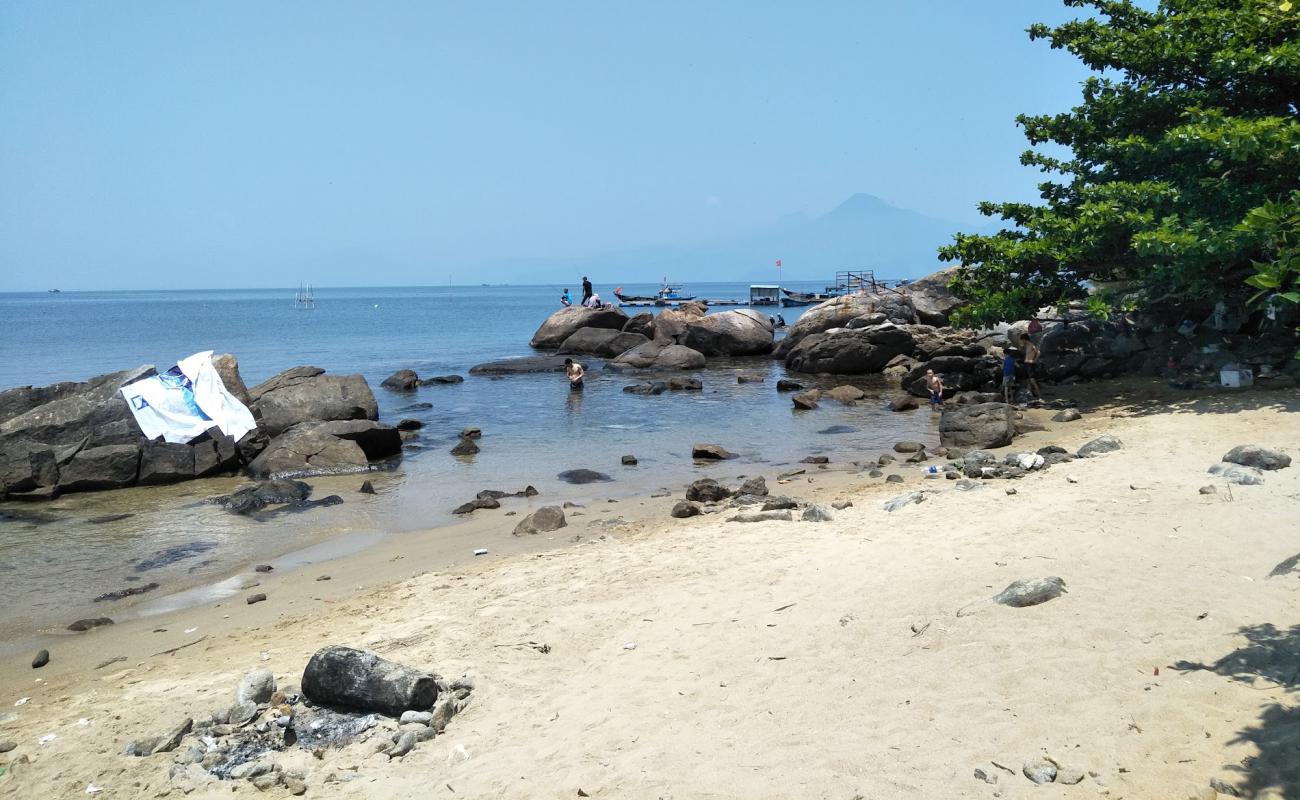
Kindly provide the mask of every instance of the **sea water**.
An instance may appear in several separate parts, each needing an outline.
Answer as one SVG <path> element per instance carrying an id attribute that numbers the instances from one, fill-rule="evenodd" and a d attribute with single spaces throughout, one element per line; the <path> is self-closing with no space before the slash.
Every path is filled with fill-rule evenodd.
<path id="1" fill-rule="evenodd" d="M 830 402 L 811 412 L 798 412 L 774 384 L 783 376 L 816 386 L 813 376 L 789 375 L 773 358 L 715 359 L 699 374 L 705 391 L 643 396 L 621 391 L 639 377 L 592 369 L 582 393 L 570 392 L 562 374 L 469 377 L 468 368 L 484 361 L 533 354 L 527 344 L 538 325 L 559 306 L 559 286 L 316 289 L 313 310 L 300 309 L 295 290 L 0 294 L 0 388 L 86 378 L 147 363 L 163 368 L 202 349 L 236 354 L 249 387 L 295 365 L 315 365 L 331 372 L 364 374 L 376 394 L 382 422 L 415 419 L 425 424 L 395 469 L 366 475 L 309 479 L 316 497 L 338 492 L 345 504 L 260 521 L 230 514 L 205 500 L 243 483 L 235 477 L 67 496 L 46 504 L 0 503 L 0 641 L 65 624 L 82 615 L 122 617 L 138 601 L 92 602 L 105 592 L 158 582 L 149 598 L 224 580 L 252 563 L 338 537 L 360 542 L 454 523 L 451 510 L 486 488 L 516 491 L 533 484 L 541 493 L 534 503 L 618 499 L 665 486 L 676 490 L 702 474 L 726 480 L 742 474 L 775 474 L 811 454 L 828 455 L 834 463 L 873 458 L 899 440 L 932 437 L 935 421 L 928 411 L 894 414 L 876 400 L 849 407 Z M 384 377 L 404 367 L 425 377 L 460 373 L 466 381 L 399 394 L 379 387 Z M 711 465 L 692 462 L 694 442 L 716 442 L 738 454 L 736 460 Z M 468 459 L 450 455 L 458 431 L 469 425 L 482 428 L 481 452 Z M 747 284 L 695 284 L 686 288 L 702 298 L 746 298 Z M 556 474 L 577 467 L 607 473 L 611 482 L 569 487 Z M 890 390 L 880 379 L 865 379 L 851 382 L 876 393 Z M 363 496 L 355 491 L 365 477 L 373 480 L 380 494 Z M 803 308 L 769 309 L 793 324 Z M 737 383 L 741 372 L 764 374 L 763 383 Z M 657 286 L 627 285 L 627 293 L 652 294 Z M 509 536 L 517 517 L 502 518 L 500 536 Z M 626 453 L 639 459 L 635 468 L 619 464 Z"/>

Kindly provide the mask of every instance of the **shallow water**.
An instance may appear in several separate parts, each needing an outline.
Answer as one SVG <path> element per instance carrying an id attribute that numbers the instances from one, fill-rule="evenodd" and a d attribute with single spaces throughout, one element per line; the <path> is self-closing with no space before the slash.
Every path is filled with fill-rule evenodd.
<path id="1" fill-rule="evenodd" d="M 559 374 L 467 378 L 462 384 L 429 386 L 407 394 L 379 389 L 380 380 L 397 368 L 411 367 L 423 376 L 466 372 L 474 363 L 530 353 L 526 340 L 553 307 L 559 289 L 507 287 L 467 289 L 351 290 L 317 291 L 318 309 L 299 313 L 291 307 L 292 292 L 229 292 L 0 296 L 6 332 L 15 322 L 34 333 L 32 348 L 19 353 L 7 334 L 0 371 L 2 385 L 83 378 L 147 361 L 165 366 L 201 348 L 234 352 L 250 385 L 292 365 L 313 364 L 338 372 L 362 372 L 374 387 L 384 421 L 410 417 L 426 423 L 396 469 L 364 475 L 310 479 L 316 498 L 338 493 L 345 504 L 260 520 L 232 515 L 204 498 L 228 492 L 242 482 L 232 478 L 64 497 L 47 504 L 0 504 L 0 641 L 64 625 L 82 616 L 125 616 L 211 597 L 211 586 L 256 562 L 330 541 L 374 543 L 380 537 L 452 523 L 451 510 L 485 487 L 515 492 L 532 483 L 541 493 L 533 504 L 625 497 L 662 486 L 679 488 L 697 473 L 721 477 L 776 472 L 810 454 L 828 454 L 834 462 L 873 458 L 898 440 L 933 437 L 934 421 L 927 411 L 893 414 L 871 399 L 851 408 L 828 402 L 813 412 L 796 412 L 774 383 L 787 374 L 779 363 L 768 358 L 716 360 L 700 375 L 705 391 L 642 396 L 621 391 L 639 377 L 593 370 L 582 393 L 571 393 Z M 693 442 L 721 443 L 740 457 L 720 464 L 695 464 L 690 457 Z M 467 459 L 449 455 L 458 431 L 471 424 L 482 428 L 481 453 Z M 572 487 L 555 478 L 558 472 L 583 467 L 608 474 L 612 481 Z M 154 593 L 115 602 L 92 602 L 95 596 L 153 581 L 161 585 Z M 204 551 L 142 571 L 136 566 L 172 548 L 195 543 Z M 79 317 L 120 335 L 88 341 Z M 694 287 L 711 296 L 741 296 L 746 286 Z M 741 371 L 766 374 L 764 383 L 736 383 Z M 380 494 L 363 496 L 355 491 L 365 477 L 373 481 Z M 503 518 L 499 535 L 508 536 L 517 518 Z M 867 391 L 887 392 L 885 383 L 859 382 Z M 129 513 L 126 518 L 92 524 L 92 518 Z M 624 453 L 638 457 L 637 467 L 620 466 Z M 791 324 L 800 309 L 784 309 Z M 811 386 L 811 376 L 792 376 Z"/>

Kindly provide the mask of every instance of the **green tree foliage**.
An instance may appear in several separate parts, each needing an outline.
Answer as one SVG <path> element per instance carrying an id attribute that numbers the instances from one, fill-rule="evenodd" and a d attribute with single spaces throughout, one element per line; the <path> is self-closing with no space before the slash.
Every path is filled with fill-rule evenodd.
<path id="1" fill-rule="evenodd" d="M 1204 312 L 1219 300 L 1244 301 L 1251 285 L 1272 295 L 1296 288 L 1297 218 L 1300 200 L 1300 13 L 1286 0 L 1162 0 L 1151 10 L 1126 0 L 1063 0 L 1067 6 L 1093 9 L 1093 15 L 1057 26 L 1033 25 L 1027 33 L 1073 54 L 1097 73 L 1083 82 L 1081 103 L 1066 113 L 1016 118 L 1034 149 L 1051 142 L 1069 151 L 1068 159 L 1030 148 L 1020 159 L 1049 176 L 1040 186 L 1042 203 L 981 203 L 980 212 L 1012 223 L 993 235 L 957 234 L 939 257 L 962 263 L 953 290 L 971 303 L 961 314 L 967 324 L 1022 318 L 1044 306 L 1060 306 L 1094 288 L 1093 306 L 1101 308 L 1123 302 L 1174 320 Z"/>

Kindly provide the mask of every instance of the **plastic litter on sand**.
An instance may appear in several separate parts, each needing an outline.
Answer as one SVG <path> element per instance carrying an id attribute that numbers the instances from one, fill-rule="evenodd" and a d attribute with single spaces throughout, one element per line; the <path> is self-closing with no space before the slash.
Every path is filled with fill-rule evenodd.
<path id="1" fill-rule="evenodd" d="M 474 555 L 477 556 L 485 555 L 489 552 L 487 548 L 479 548 L 474 551 Z"/>

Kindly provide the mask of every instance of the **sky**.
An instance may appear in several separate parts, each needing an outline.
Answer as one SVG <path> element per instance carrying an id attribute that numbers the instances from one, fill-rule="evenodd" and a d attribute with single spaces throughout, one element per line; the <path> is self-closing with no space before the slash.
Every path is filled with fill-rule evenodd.
<path id="1" fill-rule="evenodd" d="M 496 264 L 518 259 L 584 257 L 643 246 L 707 241 L 756 229 L 793 213 L 822 214 L 858 191 L 958 224 L 977 224 L 980 199 L 1033 200 L 1040 175 L 1016 162 L 1025 145 L 1015 114 L 1064 111 L 1076 102 L 1085 70 L 1068 55 L 1026 37 L 1029 23 L 1068 20 L 1078 13 L 1050 0 L 937 0 L 922 3 L 721 1 L 425 2 L 68 2 L 0 3 L 0 290 L 291 287 L 306 279 L 321 285 L 399 285 L 491 282 Z"/>

